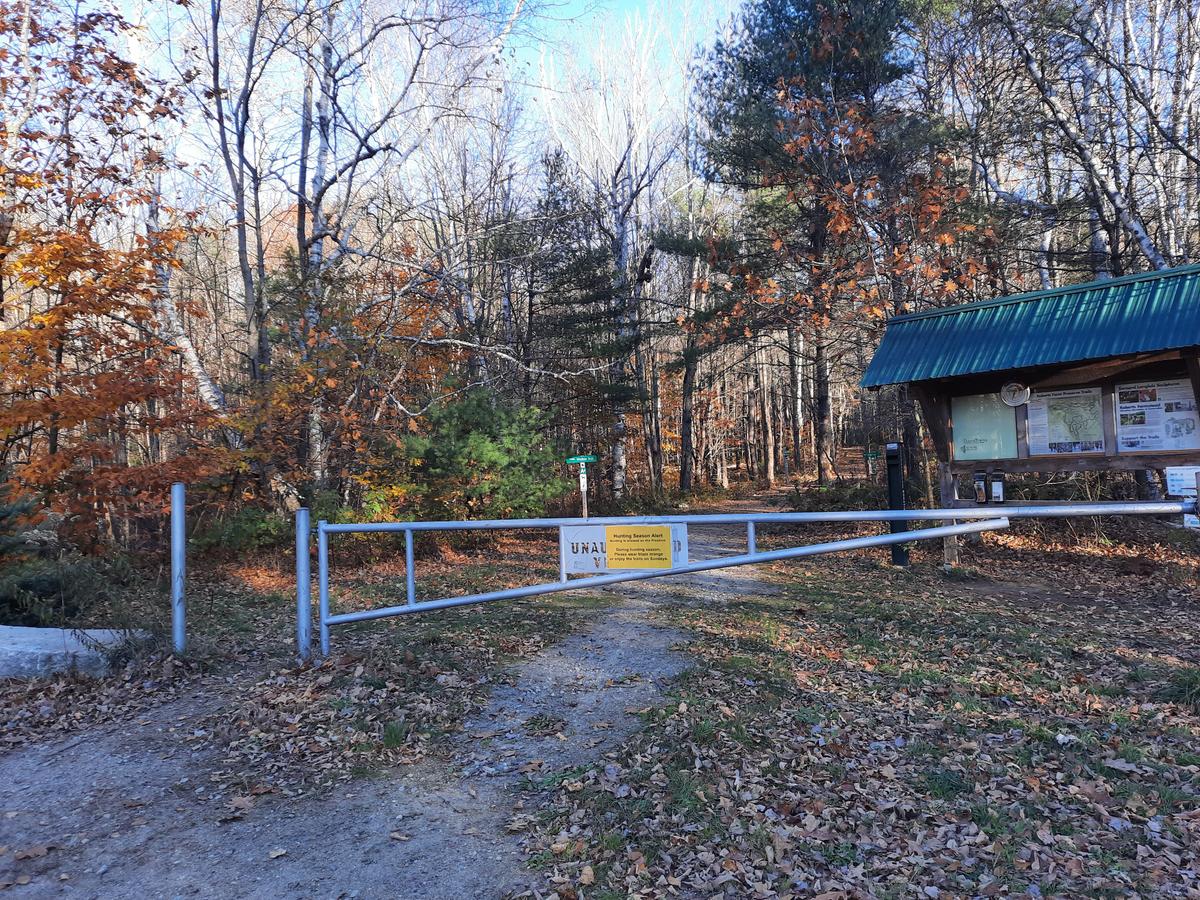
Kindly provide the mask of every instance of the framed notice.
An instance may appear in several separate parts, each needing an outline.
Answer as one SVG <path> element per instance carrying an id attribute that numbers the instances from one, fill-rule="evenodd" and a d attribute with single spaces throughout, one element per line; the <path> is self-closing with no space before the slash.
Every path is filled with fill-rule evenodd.
<path id="1" fill-rule="evenodd" d="M 608 569 L 615 570 L 669 569 L 672 565 L 671 531 L 669 525 L 646 526 L 630 525 L 606 526 L 605 531 Z"/>
<path id="2" fill-rule="evenodd" d="M 991 393 L 950 398 L 954 458 L 958 460 L 978 460 L 1009 459 L 1018 457 L 1015 409 L 1005 404 L 997 393 Z"/>
<path id="3" fill-rule="evenodd" d="M 1028 432 L 1029 452 L 1031 456 L 1070 454 L 1104 453 L 1105 447 L 1101 388 L 1090 387 L 1048 391 L 1032 391 L 1028 404 Z"/>
<path id="4" fill-rule="evenodd" d="M 1197 495 L 1197 475 L 1200 471 L 1200 466 L 1177 466 L 1164 468 L 1168 496 L 1184 498 Z"/>
<path id="5" fill-rule="evenodd" d="M 564 526 L 559 529 L 562 574 L 597 574 L 634 569 L 669 568 L 679 567 L 688 564 L 688 547 L 687 526 L 683 524 L 672 524 L 668 526 L 596 526 L 590 525 Z M 669 531 L 669 556 L 663 553 L 663 536 L 661 528 Z M 613 529 L 618 533 L 614 537 L 609 534 Z"/>
<path id="6" fill-rule="evenodd" d="M 1192 450 L 1200 449 L 1200 423 L 1197 416 L 1196 399 L 1190 383 L 1187 379 L 1174 379 L 1116 385 L 1115 413 L 1118 448 L 1121 452 L 1142 452 Z"/>

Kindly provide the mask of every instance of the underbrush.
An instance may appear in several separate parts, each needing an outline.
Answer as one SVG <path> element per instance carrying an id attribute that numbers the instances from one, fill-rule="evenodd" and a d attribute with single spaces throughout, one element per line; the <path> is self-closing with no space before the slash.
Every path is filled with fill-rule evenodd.
<path id="1" fill-rule="evenodd" d="M 882 485 L 867 481 L 838 481 L 824 486 L 804 486 L 793 489 L 789 496 L 789 502 L 795 511 L 804 512 L 820 512 L 849 509 L 853 510 L 887 508 L 887 489 Z"/>
<path id="2" fill-rule="evenodd" d="M 189 541 L 190 546 L 201 553 L 208 553 L 216 555 L 239 555 L 283 547 L 292 539 L 294 524 L 281 513 L 259 507 L 245 506 L 227 515 L 198 530 Z"/>
<path id="3" fill-rule="evenodd" d="M 669 487 L 662 494 L 634 493 L 619 501 L 603 496 L 589 498 L 589 513 L 594 516 L 643 515 L 670 515 L 686 513 L 701 508 L 721 505 L 729 501 L 753 499 L 763 486 L 751 481 L 732 482 L 726 489 L 711 485 L 702 485 L 690 492 L 681 492 L 675 487 Z M 579 514 L 577 496 L 572 498 L 575 504 L 564 511 L 563 515 L 574 516 Z"/>
<path id="4" fill-rule="evenodd" d="M 125 592 L 140 581 L 139 574 L 122 558 L 106 560 L 75 556 L 58 559 L 35 558 L 13 562 L 0 571 L 0 624 L 41 627 L 72 627 L 89 618 L 99 607 L 115 605 Z"/>

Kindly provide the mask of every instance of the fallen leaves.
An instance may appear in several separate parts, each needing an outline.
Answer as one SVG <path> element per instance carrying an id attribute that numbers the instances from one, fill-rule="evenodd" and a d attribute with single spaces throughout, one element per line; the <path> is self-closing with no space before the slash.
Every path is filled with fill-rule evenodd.
<path id="1" fill-rule="evenodd" d="M 506 830 L 510 833 L 517 833 L 528 830 L 536 821 L 536 817 L 525 814 L 518 814 L 511 819 L 506 825 Z"/>
<path id="2" fill-rule="evenodd" d="M 892 574 L 864 556 L 808 563 L 779 596 L 753 596 L 721 606 L 697 599 L 671 611 L 672 624 L 690 629 L 694 669 L 660 707 L 638 710 L 648 725 L 622 748 L 586 773 L 559 782 L 552 817 L 529 826 L 529 848 L 561 896 L 596 888 L 621 896 L 794 897 L 1061 895 L 1189 895 L 1199 888 L 1192 873 L 1200 862 L 1200 709 L 1159 699 L 1171 673 L 1200 665 L 1200 621 L 1194 583 L 1182 594 L 1180 568 L 1139 574 L 1137 598 L 1114 606 L 1110 570 L 1100 566 L 1109 599 L 1098 603 L 1029 586 L 1017 590 L 980 579 L 956 584 L 933 570 Z M 1056 554 L 1057 579 L 1077 594 L 1098 585 L 1093 558 L 1083 553 L 1072 561 Z"/>
<path id="3" fill-rule="evenodd" d="M 0 680 L 0 749 L 12 749 L 40 740 L 69 734 L 95 724 L 122 719 L 132 719 L 144 710 L 175 698 L 200 675 L 200 666 L 169 656 L 154 656 L 132 661 L 119 672 L 106 678 L 96 679 L 74 673 L 62 673 L 49 678 Z"/>
<path id="4" fill-rule="evenodd" d="M 238 701 L 206 716 L 188 741 L 197 747 L 217 747 L 230 765 L 217 776 L 231 788 L 250 779 L 262 781 L 292 796 L 400 765 L 417 763 L 459 730 L 467 716 L 486 702 L 493 674 L 506 662 L 507 654 L 530 655 L 571 628 L 574 618 L 569 609 L 542 606 L 535 617 L 526 604 L 515 602 L 502 608 L 453 610 L 438 617 L 379 623 L 376 631 L 342 640 L 343 652 L 314 666 L 275 669 L 238 689 Z M 529 729 L 553 734 L 563 725 L 559 719 L 531 719 Z M 225 820 L 241 817 L 247 810 L 232 808 Z"/>
<path id="5" fill-rule="evenodd" d="M 34 859 L 46 856 L 53 848 L 53 845 L 37 845 L 28 848 L 16 850 L 13 855 L 15 860 L 21 860 Z"/>

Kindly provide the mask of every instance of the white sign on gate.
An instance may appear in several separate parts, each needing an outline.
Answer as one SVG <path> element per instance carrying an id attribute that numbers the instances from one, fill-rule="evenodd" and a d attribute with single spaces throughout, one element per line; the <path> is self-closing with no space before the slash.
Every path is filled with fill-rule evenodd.
<path id="1" fill-rule="evenodd" d="M 1177 466 L 1164 468 L 1168 496 L 1185 498 L 1197 496 L 1197 475 L 1200 471 L 1200 466 Z M 1184 514 L 1184 527 L 1200 529 L 1200 518 L 1195 515 Z"/>
<path id="2" fill-rule="evenodd" d="M 560 527 L 560 555 L 563 562 L 563 570 L 568 574 L 599 574 L 614 571 L 630 571 L 624 567 L 613 569 L 608 568 L 606 537 L 606 527 L 601 524 Z M 688 564 L 688 541 L 686 524 L 670 524 L 671 562 L 672 568 Z M 625 528 L 632 528 L 637 526 L 621 526 Z"/>

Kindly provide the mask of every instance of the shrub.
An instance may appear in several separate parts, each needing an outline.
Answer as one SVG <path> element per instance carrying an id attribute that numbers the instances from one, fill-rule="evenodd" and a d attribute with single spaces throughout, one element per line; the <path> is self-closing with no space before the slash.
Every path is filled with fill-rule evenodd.
<path id="1" fill-rule="evenodd" d="M 31 500 L 11 500 L 9 488 L 0 485 L 0 565 L 18 553 L 21 542 L 21 535 L 29 514 L 34 507 Z"/>
<path id="2" fill-rule="evenodd" d="M 411 484 L 406 486 L 406 494 L 414 499 L 422 515 L 433 518 L 456 519 L 500 518 L 530 516 L 543 511 L 547 502 L 569 490 L 569 483 L 558 474 L 561 468 L 557 455 L 542 433 L 544 418 L 540 412 L 498 403 L 492 394 L 478 389 L 453 402 L 440 405 L 430 412 L 428 433 L 407 438 L 405 448 L 411 470 Z"/>
<path id="3" fill-rule="evenodd" d="M 1200 668 L 1192 667 L 1187 667 L 1175 671 L 1171 674 L 1168 683 L 1161 692 L 1163 699 L 1194 707 L 1200 712 Z"/>
<path id="4" fill-rule="evenodd" d="M 190 544 L 202 553 L 211 551 L 239 554 L 282 546 L 292 538 L 292 526 L 285 516 L 262 508 L 248 506 L 218 520 L 192 537 Z"/>
<path id="5" fill-rule="evenodd" d="M 886 487 L 867 481 L 839 481 L 828 485 L 798 488 L 792 491 L 789 498 L 791 505 L 797 512 L 822 512 L 834 510 L 878 509 L 888 507 Z"/>
<path id="6" fill-rule="evenodd" d="M 0 571 L 0 624 L 45 627 L 67 627 L 78 623 L 79 618 L 97 605 L 112 600 L 118 588 L 129 583 L 132 574 L 122 563 L 106 563 L 81 557 L 62 559 L 34 559 L 10 564 Z"/>

